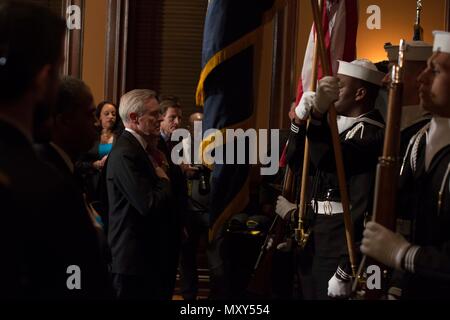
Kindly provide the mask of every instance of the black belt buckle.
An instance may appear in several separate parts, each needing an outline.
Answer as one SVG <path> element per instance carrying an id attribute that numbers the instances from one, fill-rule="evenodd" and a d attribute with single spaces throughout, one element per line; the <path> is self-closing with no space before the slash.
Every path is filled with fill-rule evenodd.
<path id="1" fill-rule="evenodd" d="M 330 201 L 336 202 L 340 202 L 340 198 L 339 191 L 338 189 L 330 188 L 326 190 L 326 193 L 325 200 Z"/>

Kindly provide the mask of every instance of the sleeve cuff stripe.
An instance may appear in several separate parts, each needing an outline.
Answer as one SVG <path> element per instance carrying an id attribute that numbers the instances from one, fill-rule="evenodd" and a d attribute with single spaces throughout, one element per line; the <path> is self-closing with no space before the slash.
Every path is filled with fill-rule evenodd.
<path id="1" fill-rule="evenodd" d="M 351 276 L 349 275 L 339 267 L 338 268 L 336 272 L 337 276 L 343 280 L 345 281 L 349 281 L 351 278 Z"/>
<path id="2" fill-rule="evenodd" d="M 396 298 L 400 298 L 402 294 L 402 289 L 395 287 L 391 287 L 390 289 L 389 287 L 388 294 L 394 295 Z"/>
<path id="3" fill-rule="evenodd" d="M 291 126 L 291 131 L 295 133 L 298 133 L 299 131 L 299 127 L 292 123 Z"/>
<path id="4" fill-rule="evenodd" d="M 419 246 L 412 246 L 407 252 L 405 256 L 405 270 L 409 271 L 409 272 L 413 273 L 415 272 L 414 263 L 415 257 L 417 253 L 420 248 Z"/>

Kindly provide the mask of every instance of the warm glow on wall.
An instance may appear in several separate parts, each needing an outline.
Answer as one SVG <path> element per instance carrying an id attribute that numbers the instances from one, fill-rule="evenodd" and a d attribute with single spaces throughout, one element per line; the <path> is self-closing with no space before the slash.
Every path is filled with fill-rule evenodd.
<path id="1" fill-rule="evenodd" d="M 359 0 L 359 22 L 357 44 L 357 54 L 358 58 L 366 58 L 376 62 L 388 59 L 383 47 L 387 41 L 397 45 L 402 37 L 408 40 L 412 40 L 416 13 L 416 0 Z M 446 10 L 445 4 L 447 0 L 422 0 L 423 7 L 421 24 L 424 30 L 424 40 L 430 43 L 433 42 L 432 30 L 445 30 Z M 307 41 L 312 23 L 312 16 L 310 2 L 309 0 L 299 0 L 299 28 L 297 36 L 297 62 L 295 66 L 295 77 L 297 80 L 300 76 Z M 365 12 L 372 5 L 379 6 L 380 10 L 381 24 L 381 29 L 377 30 L 369 30 L 367 27 L 367 20 L 371 15 Z"/>
<path id="2" fill-rule="evenodd" d="M 359 7 L 360 15 L 357 44 L 357 52 L 358 58 L 366 58 L 375 62 L 387 59 L 383 47 L 385 42 L 390 42 L 394 44 L 398 44 L 400 39 L 412 40 L 413 34 L 413 29 L 416 13 L 416 0 L 387 1 L 385 0 L 359 0 Z M 444 30 L 445 26 L 445 0 L 422 0 L 423 5 L 422 18 L 421 24 L 424 30 L 424 40 L 430 43 L 433 41 L 432 30 Z M 370 15 L 366 12 L 367 8 L 372 5 L 377 5 L 381 9 L 380 13 L 381 21 L 381 29 L 377 30 L 369 30 L 366 23 Z"/>

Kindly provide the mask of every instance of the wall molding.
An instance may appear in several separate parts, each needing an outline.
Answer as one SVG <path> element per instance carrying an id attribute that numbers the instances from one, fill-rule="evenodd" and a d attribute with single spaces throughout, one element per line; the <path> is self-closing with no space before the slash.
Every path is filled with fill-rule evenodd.
<path id="1" fill-rule="evenodd" d="M 445 27 L 446 31 L 450 32 L 450 0 L 446 0 L 445 7 Z"/>
<path id="2" fill-rule="evenodd" d="M 63 74 L 72 76 L 81 79 L 82 75 L 82 66 L 83 46 L 83 42 L 85 10 L 85 0 L 63 0 L 62 4 L 61 13 L 62 17 L 66 20 L 66 11 L 68 7 L 72 5 L 78 5 L 81 9 L 81 17 L 82 25 L 80 30 L 67 30 L 65 42 L 64 47 L 65 56 L 66 58 L 64 62 L 63 69 Z"/>
<path id="3" fill-rule="evenodd" d="M 129 0 L 108 0 L 106 43 L 105 76 L 105 80 L 104 95 L 106 99 L 114 103 L 118 104 L 121 96 L 125 93 L 126 87 L 126 70 L 128 35 L 128 33 Z"/>

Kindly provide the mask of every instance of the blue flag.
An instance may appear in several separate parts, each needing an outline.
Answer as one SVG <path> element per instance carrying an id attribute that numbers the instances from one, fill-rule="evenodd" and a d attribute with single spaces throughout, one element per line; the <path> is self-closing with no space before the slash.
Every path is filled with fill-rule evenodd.
<path id="1" fill-rule="evenodd" d="M 203 131 L 213 128 L 221 130 L 228 128 L 245 128 L 245 124 L 254 115 L 254 60 L 255 50 L 254 45 L 262 24 L 263 13 L 272 7 L 274 0 L 211 0 L 208 7 L 204 30 L 202 61 L 203 70 L 197 91 L 197 102 L 204 105 Z M 210 239 L 214 237 L 228 219 L 233 215 L 242 211 L 248 203 L 248 181 L 250 169 L 250 164 L 215 164 L 212 173 L 210 199 Z"/>

